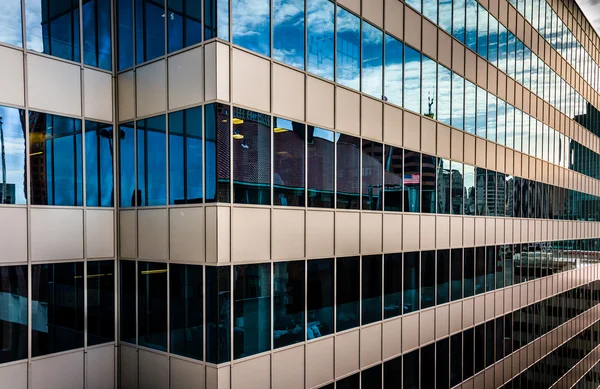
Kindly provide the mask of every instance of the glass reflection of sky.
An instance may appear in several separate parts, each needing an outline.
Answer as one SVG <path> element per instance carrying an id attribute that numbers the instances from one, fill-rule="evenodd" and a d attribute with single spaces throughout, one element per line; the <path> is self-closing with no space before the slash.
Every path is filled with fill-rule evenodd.
<path id="1" fill-rule="evenodd" d="M 308 71 L 318 76 L 331 80 L 333 80 L 334 74 L 334 14 L 335 6 L 330 0 L 307 0 L 307 26 L 308 48 Z"/>
<path id="2" fill-rule="evenodd" d="M 2 0 L 0 3 L 0 42 L 11 44 L 17 46 L 22 46 L 22 34 L 21 11 L 21 0 Z"/>
<path id="3" fill-rule="evenodd" d="M 362 59 L 362 91 L 377 98 L 381 98 L 383 93 L 383 73 L 383 32 L 368 23 L 363 22 L 362 39 L 362 46 L 363 50 Z"/>
<path id="4" fill-rule="evenodd" d="M 304 0 L 274 0 L 273 7 L 273 58 L 300 69 L 304 69 Z"/>
<path id="5" fill-rule="evenodd" d="M 337 46 L 336 53 L 336 82 L 353 89 L 359 90 L 360 86 L 360 18 L 339 7 L 337 9 L 337 19 L 336 42 Z"/>
<path id="6" fill-rule="evenodd" d="M 5 154 L 4 158 L 6 170 L 6 174 L 7 194 L 12 194 L 12 189 L 7 186 L 14 186 L 14 198 L 5 200 L 7 203 L 18 204 L 26 204 L 24 181 L 25 181 L 25 135 L 20 119 L 20 110 L 13 108 L 4 107 L 0 106 L 0 120 L 2 124 L 0 128 L 3 133 Z M 0 194 L 2 193 L 3 177 L 0 176 Z M 0 168 L 2 165 L 2 160 L 0 160 Z M 2 202 L 0 196 L 0 203 Z"/>
<path id="7" fill-rule="evenodd" d="M 404 107 L 417 113 L 421 113 L 420 106 L 421 78 L 421 53 L 407 46 L 405 48 L 404 79 Z"/>
<path id="8" fill-rule="evenodd" d="M 403 101 L 402 88 L 403 82 L 403 43 L 389 35 L 385 35 L 385 66 L 384 71 L 385 87 L 384 92 L 386 99 L 391 103 L 402 107 Z"/>
<path id="9" fill-rule="evenodd" d="M 232 33 L 233 43 L 266 56 L 270 56 L 270 4 L 269 0 L 232 0 Z"/>

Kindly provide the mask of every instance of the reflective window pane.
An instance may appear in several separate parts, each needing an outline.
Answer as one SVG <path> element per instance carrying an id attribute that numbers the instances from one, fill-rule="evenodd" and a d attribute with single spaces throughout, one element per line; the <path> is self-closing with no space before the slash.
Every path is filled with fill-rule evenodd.
<path id="1" fill-rule="evenodd" d="M 380 364 L 363 371 L 362 370 L 361 377 L 361 389 L 380 389 L 382 385 L 382 365 Z"/>
<path id="2" fill-rule="evenodd" d="M 274 324 L 273 332 L 274 344 L 274 348 L 284 347 L 292 344 L 304 341 L 305 337 L 305 266 L 305 261 L 291 261 L 289 262 L 278 262 L 274 264 L 274 284 L 273 282 L 274 293 L 273 312 L 274 316 L 273 320 Z"/>
<path id="3" fill-rule="evenodd" d="M 286 119 L 278 118 L 274 118 L 274 124 L 273 145 L 274 149 L 273 196 L 274 205 L 291 206 L 304 206 L 305 172 L 305 150 L 306 128 L 305 124 L 290 121 Z"/>
<path id="4" fill-rule="evenodd" d="M 347 257 L 345 258 L 337 258 L 336 263 L 336 331 L 339 332 L 356 327 L 361 324 L 359 320 L 360 314 L 360 257 Z"/>
<path id="5" fill-rule="evenodd" d="M 421 176 L 420 168 L 421 160 L 421 154 L 410 150 L 404 150 L 404 212 L 420 212 L 420 198 Z"/>
<path id="6" fill-rule="evenodd" d="M 231 278 L 230 266 L 221 267 L 207 266 L 205 275 L 206 281 L 206 361 L 215 364 L 230 361 L 231 337 L 230 339 L 231 321 L 231 288 L 230 284 Z"/>
<path id="7" fill-rule="evenodd" d="M 178 204 L 201 203 L 203 198 L 203 190 L 202 167 L 203 155 L 202 132 L 202 107 L 197 107 L 169 114 L 169 198 L 170 204 Z"/>
<path id="8" fill-rule="evenodd" d="M 271 150 L 271 116 L 240 108 L 234 107 L 233 112 L 233 163 L 234 203 L 270 205 L 271 160 L 270 156 Z M 217 166 L 221 163 L 217 160 Z"/>
<path id="9" fill-rule="evenodd" d="M 337 209 L 360 209 L 360 191 L 359 193 L 361 173 L 360 172 L 360 139 L 355 137 L 339 133 L 336 133 L 337 159 Z"/>
<path id="10" fill-rule="evenodd" d="M 206 40 L 217 37 L 227 41 L 229 41 L 229 0 L 204 0 L 204 39 Z"/>
<path id="11" fill-rule="evenodd" d="M 28 329 L 27 325 L 28 321 L 28 283 L 27 266 L 2 266 L 0 269 L 0 294 L 3 298 L 3 314 L 0 320 L 0 332 L 3 336 L 0 339 L 0 363 L 4 363 L 27 358 L 28 352 Z M 39 301 L 32 302 L 32 308 L 40 306 Z"/>
<path id="12" fill-rule="evenodd" d="M 419 351 L 418 349 L 407 354 L 403 355 L 403 370 L 406 374 L 403 374 L 403 389 L 419 389 L 419 379 L 420 375 L 418 374 L 419 370 Z M 407 374 L 408 371 L 411 374 Z"/>
<path id="13" fill-rule="evenodd" d="M 483 216 L 487 215 L 487 211 L 486 180 L 486 170 L 481 168 L 476 168 L 476 175 L 475 179 L 476 187 L 476 216 Z"/>
<path id="14" fill-rule="evenodd" d="M 371 256 L 363 256 L 362 259 L 362 317 L 362 324 L 365 325 L 382 319 L 382 259 L 381 255 L 373 255 Z"/>
<path id="15" fill-rule="evenodd" d="M 165 13 L 164 4 L 164 0 L 135 0 L 135 29 L 136 65 L 164 55 L 165 53 L 165 23 L 164 19 Z"/>
<path id="16" fill-rule="evenodd" d="M 273 5 L 273 58 L 300 69 L 304 69 L 304 0 L 274 0 Z"/>
<path id="17" fill-rule="evenodd" d="M 381 98 L 383 93 L 383 32 L 377 28 L 368 23 L 363 21 L 362 26 L 362 79 L 362 91 L 377 98 Z"/>
<path id="18" fill-rule="evenodd" d="M 95 206 L 110 207 L 114 206 L 113 159 L 114 152 L 113 145 L 113 129 L 112 125 L 108 124 L 86 121 L 85 126 L 86 137 L 85 141 L 86 147 L 86 202 L 87 206 Z"/>
<path id="19" fill-rule="evenodd" d="M 0 5 L 0 25 L 3 26 L 0 32 L 0 42 L 1 42 L 17 46 L 22 46 L 22 31 L 21 8 L 21 0 L 4 0 Z"/>
<path id="20" fill-rule="evenodd" d="M 477 88 L 474 84 L 467 80 L 465 82 L 465 115 L 464 130 L 469 133 L 474 134 L 476 133 L 477 103 L 476 96 L 477 92 Z"/>
<path id="21" fill-rule="evenodd" d="M 421 213 L 436 213 L 436 171 L 437 173 L 436 157 L 423 154 L 422 157 L 422 181 L 421 204 Z"/>
<path id="22" fill-rule="evenodd" d="M 421 270 L 420 274 L 421 280 L 420 309 L 424 309 L 435 305 L 435 288 L 436 268 L 435 251 L 423 251 L 421 254 Z"/>
<path id="23" fill-rule="evenodd" d="M 403 273 L 402 254 L 399 253 L 395 254 L 384 254 L 384 319 L 400 315 L 402 314 L 402 275 Z"/>
<path id="24" fill-rule="evenodd" d="M 459 75 L 453 72 L 452 77 L 452 118 L 451 122 L 452 126 L 460 129 L 464 128 L 464 86 L 464 79 Z"/>
<path id="25" fill-rule="evenodd" d="M 474 295 L 475 279 L 475 248 L 465 248 L 463 253 L 464 269 L 464 298 L 470 297 Z"/>
<path id="26" fill-rule="evenodd" d="M 84 347 L 84 281 L 83 262 L 67 263 L 32 265 L 32 324 L 31 344 L 33 357 Z"/>
<path id="27" fill-rule="evenodd" d="M 336 82 L 353 89 L 359 90 L 360 86 L 360 19 L 356 16 L 342 8 L 338 6 L 337 10 L 336 27 Z"/>
<path id="28" fill-rule="evenodd" d="M 419 252 L 411 252 L 409 253 L 404 253 L 403 288 L 403 311 L 405 314 L 419 310 L 419 280 L 420 276 L 419 267 Z"/>
<path id="29" fill-rule="evenodd" d="M 203 266 L 194 265 L 171 264 L 169 271 L 170 307 L 170 352 L 176 354 L 195 359 L 202 360 L 203 356 L 203 338 L 204 334 L 203 319 Z"/>
<path id="30" fill-rule="evenodd" d="M 0 146 L 4 154 L 0 160 L 0 167 L 3 172 L 6 172 L 6 178 L 0 182 L 0 204 L 26 204 L 25 179 L 26 175 L 25 156 L 25 123 L 21 121 L 21 117 L 24 116 L 24 111 L 18 109 L 0 106 Z M 2 7 L 0 4 L 0 18 L 2 18 Z M 32 171 L 32 185 L 33 183 L 33 177 L 37 176 Z"/>
<path id="31" fill-rule="evenodd" d="M 116 13 L 117 35 L 118 39 L 117 46 L 117 66 L 118 70 L 121 70 L 132 67 L 134 62 L 134 38 L 133 15 L 133 4 L 132 0 L 116 0 L 115 4 L 116 8 Z"/>
<path id="32" fill-rule="evenodd" d="M 450 125 L 451 113 L 451 71 L 438 63 L 438 91 L 437 100 L 438 120 L 445 124 Z"/>
<path id="33" fill-rule="evenodd" d="M 383 157 L 384 151 L 381 143 L 371 141 L 363 139 L 362 142 L 362 210 L 382 210 L 383 204 Z"/>
<path id="34" fill-rule="evenodd" d="M 451 176 L 450 161 L 438 157 L 437 162 L 437 213 L 444 214 L 449 214 L 451 209 L 450 194 L 450 182 Z"/>
<path id="35" fill-rule="evenodd" d="M 120 341 L 132 344 L 136 344 L 136 297 L 137 293 L 136 288 L 136 262 L 119 260 L 120 269 L 119 307 Z"/>
<path id="36" fill-rule="evenodd" d="M 119 175 L 120 207 L 136 207 L 135 173 L 135 135 L 134 122 L 119 124 Z"/>
<path id="37" fill-rule="evenodd" d="M 404 107 L 417 113 L 421 113 L 421 65 L 421 53 L 405 45 L 404 79 Z"/>
<path id="38" fill-rule="evenodd" d="M 436 264 L 437 268 L 436 273 L 436 292 L 437 290 L 436 303 L 437 305 L 447 303 L 450 299 L 450 271 L 451 267 L 450 258 L 450 250 L 437 250 L 437 259 Z"/>
<path id="39" fill-rule="evenodd" d="M 270 56 L 270 4 L 269 0 L 232 0 L 232 39 L 233 43 L 266 56 Z"/>
<path id="40" fill-rule="evenodd" d="M 464 190 L 464 215 L 475 215 L 476 206 L 476 202 L 475 171 L 475 167 L 468 165 L 463 166 L 464 173 L 463 177 L 464 187 L 463 192 Z"/>
<path id="41" fill-rule="evenodd" d="M 138 262 L 138 345 L 167 352 L 167 264 L 163 263 Z"/>
<path id="42" fill-rule="evenodd" d="M 334 73 L 334 14 L 335 6 L 330 0 L 307 0 L 307 43 L 308 47 L 307 60 L 308 72 L 333 81 Z"/>
<path id="43" fill-rule="evenodd" d="M 451 272 L 451 300 L 454 301 L 462 298 L 463 290 L 462 279 L 463 281 L 463 249 L 452 249 L 451 252 L 450 264 Z"/>
<path id="44" fill-rule="evenodd" d="M 487 139 L 491 141 L 496 142 L 497 138 L 497 127 L 496 109 L 497 101 L 497 97 L 489 93 L 488 94 L 488 102 L 487 100 L 488 105 L 487 107 L 488 111 L 487 115 L 488 119 L 487 124 Z"/>
<path id="45" fill-rule="evenodd" d="M 461 42 L 465 43 L 465 31 L 466 5 L 465 0 L 453 0 L 453 36 Z"/>
<path id="46" fill-rule="evenodd" d="M 271 264 L 258 264 L 256 265 L 239 265 L 234 267 L 234 340 L 234 358 L 236 359 L 267 351 L 271 346 Z"/>
<path id="47" fill-rule="evenodd" d="M 225 105 L 216 103 L 205 106 L 205 146 L 206 164 L 205 168 L 206 182 L 205 184 L 206 192 L 205 202 L 230 202 L 230 138 L 231 136 L 229 124 L 230 118 L 230 107 Z"/>
<path id="48" fill-rule="evenodd" d="M 465 189 L 463 169 L 463 164 L 459 162 L 452 161 L 451 166 L 451 188 L 452 214 L 457 215 L 463 215 L 463 200 L 466 193 Z"/>
<path id="49" fill-rule="evenodd" d="M 83 48 L 84 64 L 108 70 L 112 70 L 111 43 L 111 2 L 103 0 L 84 0 L 82 8 Z"/>
<path id="50" fill-rule="evenodd" d="M 386 146 L 385 157 L 385 178 L 384 197 L 385 211 L 402 211 L 403 166 L 403 150 L 400 148 L 392 146 Z"/>
<path id="51" fill-rule="evenodd" d="M 137 130 L 137 206 L 150 206 L 165 205 L 167 193 L 166 182 L 167 159 L 166 152 L 166 122 L 164 114 L 146 119 L 138 120 L 136 124 Z"/>
<path id="52" fill-rule="evenodd" d="M 384 100 L 402 107 L 403 102 L 403 51 L 404 47 L 403 43 L 391 36 L 386 34 L 385 37 L 385 53 L 384 76 L 385 81 L 384 90 Z"/>
<path id="53" fill-rule="evenodd" d="M 115 278 L 114 274 L 115 262 L 111 260 L 106 261 L 93 261 L 87 262 L 87 329 L 88 335 L 87 340 L 88 346 L 115 341 Z"/>
<path id="54" fill-rule="evenodd" d="M 200 42 L 202 38 L 202 11 L 201 2 L 190 0 L 171 0 L 167 2 L 168 51 L 173 52 Z"/>
<path id="55" fill-rule="evenodd" d="M 436 100 L 437 92 L 437 63 L 425 56 L 423 56 L 422 69 L 422 103 L 421 112 L 426 116 L 432 119 L 437 119 L 437 114 Z"/>
<path id="56" fill-rule="evenodd" d="M 307 264 L 307 340 L 313 339 L 333 333 L 334 329 L 334 261 L 331 259 L 323 259 L 321 260 L 310 260 Z"/>
<path id="57" fill-rule="evenodd" d="M 307 173 L 308 181 L 308 207 L 334 208 L 334 202 L 335 157 L 334 144 L 334 139 L 336 139 L 336 134 L 332 131 L 322 129 L 312 126 L 307 126 L 307 141 L 308 145 L 307 154 L 307 162 L 308 169 Z"/>

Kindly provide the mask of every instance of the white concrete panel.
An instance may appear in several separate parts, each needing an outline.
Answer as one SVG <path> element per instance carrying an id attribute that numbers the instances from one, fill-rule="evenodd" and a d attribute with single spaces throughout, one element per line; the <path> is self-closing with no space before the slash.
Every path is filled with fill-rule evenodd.
<path id="1" fill-rule="evenodd" d="M 64 259 L 83 259 L 83 210 L 75 209 L 66 209 L 54 208 L 52 209 L 31 209 L 31 256 L 33 261 Z"/>
<path id="2" fill-rule="evenodd" d="M 203 365 L 172 357 L 170 360 L 170 389 L 205 389 L 205 369 Z"/>
<path id="3" fill-rule="evenodd" d="M 304 121 L 305 108 L 304 110 L 305 95 L 304 74 L 286 67 L 277 64 L 273 64 L 273 105 L 272 109 L 273 113 L 299 120 Z"/>
<path id="4" fill-rule="evenodd" d="M 499 219 L 495 219 L 496 240 L 496 244 L 501 244 L 505 243 L 505 239 L 504 235 L 505 231 L 505 220 L 503 219 L 497 218 Z"/>
<path id="5" fill-rule="evenodd" d="M 377 324 L 360 330 L 360 367 L 363 368 L 374 364 L 381 361 L 382 350 L 382 331 L 381 324 Z"/>
<path id="6" fill-rule="evenodd" d="M 270 360 L 270 355 L 266 355 L 258 358 L 255 358 L 234 364 L 231 369 L 232 381 L 232 389 L 256 389 L 269 388 L 270 384 L 270 369 L 271 365 Z"/>
<path id="7" fill-rule="evenodd" d="M 53 111 L 59 113 L 76 116 L 81 116 L 81 70 L 79 66 L 48 58 L 35 55 L 30 53 L 27 57 L 28 85 L 28 98 L 30 108 Z M 57 98 L 57 94 L 60 94 L 60 98 Z"/>
<path id="8" fill-rule="evenodd" d="M 424 345 L 434 340 L 435 338 L 435 329 L 436 325 L 435 318 L 435 308 L 433 308 L 420 312 L 420 324 L 419 331 L 420 345 Z"/>
<path id="9" fill-rule="evenodd" d="M 451 248 L 458 248 L 463 246 L 463 217 L 450 217 L 450 230 Z"/>
<path id="10" fill-rule="evenodd" d="M 272 215 L 272 237 L 273 259 L 291 259 L 304 257 L 305 236 L 305 214 L 304 210 L 292 210 L 274 209 Z"/>
<path id="11" fill-rule="evenodd" d="M 436 339 L 439 339 L 449 334 L 449 323 L 450 305 L 445 304 L 436 308 L 436 326 L 435 331 Z"/>
<path id="12" fill-rule="evenodd" d="M 359 254 L 360 250 L 359 246 L 360 240 L 360 214 L 356 212 L 338 212 L 336 214 L 335 237 L 335 252 L 338 256 Z"/>
<path id="13" fill-rule="evenodd" d="M 465 247 L 471 247 L 475 245 L 475 217 L 463 217 L 463 243 Z"/>
<path id="14" fill-rule="evenodd" d="M 450 333 L 454 333 L 462 330 L 463 326 L 462 325 L 462 308 L 463 304 L 459 301 L 451 304 L 450 307 Z"/>
<path id="15" fill-rule="evenodd" d="M 259 57 L 233 48 L 232 91 L 233 91 L 232 100 L 233 104 L 238 104 L 265 111 L 270 111 L 270 64 L 268 60 Z"/>
<path id="16" fill-rule="evenodd" d="M 403 214 L 403 226 L 402 230 L 403 234 L 403 249 L 406 251 L 415 250 L 419 250 L 420 221 L 418 220 L 420 219 L 418 215 Z"/>
<path id="17" fill-rule="evenodd" d="M 229 262 L 231 257 L 230 247 L 231 237 L 231 207 L 212 207 L 206 207 L 206 225 L 205 229 L 206 233 L 206 262 L 218 263 Z"/>
<path id="18" fill-rule="evenodd" d="M 379 27 L 383 27 L 383 14 L 384 0 L 371 0 L 369 1 L 363 2 L 363 17 L 367 19 Z"/>
<path id="19" fill-rule="evenodd" d="M 205 64 L 205 100 L 221 99 L 225 101 L 229 101 L 230 51 L 229 46 L 219 43 L 214 42 L 206 45 L 204 50 Z"/>
<path id="20" fill-rule="evenodd" d="M 405 111 L 403 117 L 404 117 L 403 134 L 404 135 L 403 142 L 404 146 L 414 150 L 420 150 L 421 132 L 421 116 Z"/>
<path id="21" fill-rule="evenodd" d="M 304 371 L 305 347 L 302 345 L 300 346 L 273 353 L 272 380 L 272 389 L 304 389 Z"/>
<path id="22" fill-rule="evenodd" d="M 360 218 L 361 222 L 360 235 L 361 233 L 361 253 L 378 253 L 382 251 L 382 214 L 378 213 L 374 214 L 370 213 L 362 213 Z"/>
<path id="23" fill-rule="evenodd" d="M 198 47 L 168 58 L 168 103 L 169 109 L 175 109 L 200 103 L 204 100 L 204 68 L 203 47 Z"/>
<path id="24" fill-rule="evenodd" d="M 86 355 L 86 368 L 87 368 L 85 377 L 87 386 L 87 389 L 115 389 L 115 349 L 114 345 L 108 345 L 110 346 L 89 349 Z"/>
<path id="25" fill-rule="evenodd" d="M 334 212 L 324 211 L 312 211 L 308 210 L 306 214 L 306 257 L 315 257 L 330 256 L 334 254 Z"/>
<path id="26" fill-rule="evenodd" d="M 325 339 L 309 343 L 306 346 L 306 386 L 310 388 L 314 387 L 334 379 L 334 337 L 330 337 Z"/>
<path id="27" fill-rule="evenodd" d="M 150 352 L 143 350 L 139 350 L 139 381 L 140 389 L 164 389 L 169 387 L 169 361 L 166 355 Z"/>
<path id="28" fill-rule="evenodd" d="M 6 388 L 15 389 L 27 389 L 27 363 L 20 363 L 22 364 L 17 364 L 0 367 L 0 380 Z"/>
<path id="29" fill-rule="evenodd" d="M 168 239 L 169 235 L 168 230 L 168 213 L 167 209 L 138 209 L 138 226 L 139 258 L 146 260 L 167 260 L 169 255 L 168 248 L 169 244 Z"/>
<path id="30" fill-rule="evenodd" d="M 383 340 L 382 344 L 383 350 L 383 359 L 389 358 L 393 356 L 398 355 L 402 352 L 401 344 L 402 338 L 402 318 L 398 316 L 398 318 L 391 320 L 383 322 Z"/>
<path id="31" fill-rule="evenodd" d="M 361 112 L 361 133 L 363 137 L 380 141 L 382 140 L 383 132 L 382 119 L 383 121 L 383 108 L 381 102 L 362 95 Z"/>
<path id="32" fill-rule="evenodd" d="M 355 329 L 355 331 L 338 334 L 335 339 L 335 374 L 337 378 L 350 373 L 359 369 L 359 331 Z"/>
<path id="33" fill-rule="evenodd" d="M 0 219 L 6 222 L 0 223 L 0 245 L 1 249 L 0 258 L 0 263 L 13 262 L 27 262 L 27 213 L 25 208 L 0 208 Z"/>
<path id="34" fill-rule="evenodd" d="M 467 328 L 473 325 L 474 323 L 474 298 L 468 298 L 470 299 L 465 299 L 462 304 L 463 305 L 462 310 L 462 322 L 463 328 Z M 483 312 L 482 315 L 483 317 Z"/>
<path id="35" fill-rule="evenodd" d="M 233 207 L 232 212 L 232 224 L 231 228 L 232 234 L 231 238 L 232 256 L 232 261 L 262 261 L 270 259 L 270 227 L 270 209 L 264 209 Z"/>
<path id="36" fill-rule="evenodd" d="M 383 133 L 384 141 L 387 143 L 399 146 L 403 146 L 403 112 L 402 110 L 389 105 L 384 105 L 384 135 Z"/>
<path id="37" fill-rule="evenodd" d="M 167 109 L 166 100 L 166 61 L 162 60 L 143 66 L 137 69 L 136 80 L 136 90 L 137 116 L 140 117 L 159 113 Z"/>
<path id="38" fill-rule="evenodd" d="M 133 71 L 129 71 L 124 73 L 119 74 L 117 78 L 118 106 L 118 116 L 120 121 L 132 119 L 135 115 L 135 75 Z"/>
<path id="39" fill-rule="evenodd" d="M 169 221 L 170 225 L 169 234 L 170 232 L 170 259 L 175 260 L 201 262 L 205 260 L 205 221 L 204 212 L 205 208 L 189 208 L 171 208 Z"/>
<path id="40" fill-rule="evenodd" d="M 120 210 L 119 213 L 119 248 L 120 256 L 124 258 L 137 258 L 137 214 L 135 210 L 128 211 Z"/>
<path id="41" fill-rule="evenodd" d="M 398 252 L 402 250 L 402 214 L 383 213 L 383 251 L 387 253 L 394 252 Z"/>
<path id="42" fill-rule="evenodd" d="M 0 72 L 0 85 L 3 85 L 0 89 L 0 103 L 6 103 L 15 105 L 24 106 L 24 85 L 23 62 L 23 53 L 20 51 L 11 49 L 4 47 L 0 47 L 0 58 L 2 58 L 2 72 Z"/>
<path id="43" fill-rule="evenodd" d="M 485 245 L 485 235 L 486 231 L 485 226 L 486 228 L 485 218 L 480 217 L 476 217 L 475 220 L 475 245 Z"/>
<path id="44" fill-rule="evenodd" d="M 334 128 L 334 87 L 333 85 L 309 76 L 307 76 L 307 98 L 306 105 L 307 122 L 330 128 Z"/>
<path id="45" fill-rule="evenodd" d="M 419 346 L 419 312 L 417 312 L 403 317 L 402 324 L 402 351 L 405 352 L 409 351 Z"/>
<path id="46" fill-rule="evenodd" d="M 88 209 L 86 212 L 86 249 L 88 258 L 107 258 L 115 256 L 114 233 L 114 220 L 115 210 L 96 210 Z"/>
<path id="47" fill-rule="evenodd" d="M 85 117 L 107 121 L 113 121 L 113 79 L 111 74 L 102 72 L 87 68 L 84 68 L 84 111 Z"/>
<path id="48" fill-rule="evenodd" d="M 492 218 L 486 218 L 486 227 L 485 231 L 486 237 L 486 244 L 491 245 L 495 244 L 496 233 L 495 229 L 496 227 L 496 219 Z"/>
<path id="49" fill-rule="evenodd" d="M 340 87 L 336 87 L 335 123 L 335 127 L 337 130 L 356 135 L 360 135 L 360 95 L 356 93 Z"/>
<path id="50" fill-rule="evenodd" d="M 426 250 L 431 250 L 435 249 L 436 239 L 435 233 L 436 229 L 435 221 L 437 217 L 430 215 L 421 215 L 420 232 L 420 239 L 421 249 Z M 404 231 L 410 230 L 410 226 L 405 226 Z"/>
<path id="51" fill-rule="evenodd" d="M 134 348 L 125 346 L 121 346 L 119 349 L 120 353 L 118 361 L 120 366 L 120 373 L 119 377 L 120 381 L 120 388 L 130 388 L 134 389 L 138 387 L 138 351 Z"/>
<path id="52" fill-rule="evenodd" d="M 31 365 L 30 380 L 30 389 L 81 389 L 84 385 L 84 354 L 82 350 L 77 352 L 44 358 L 32 361 Z"/>

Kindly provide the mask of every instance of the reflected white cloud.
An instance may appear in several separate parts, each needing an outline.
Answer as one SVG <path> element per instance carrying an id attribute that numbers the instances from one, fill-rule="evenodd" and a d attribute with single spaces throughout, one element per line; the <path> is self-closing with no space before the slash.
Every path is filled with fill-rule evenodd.
<path id="1" fill-rule="evenodd" d="M 21 0 L 2 0 L 0 3 L 0 42 L 2 42 L 18 46 L 22 46 L 21 7 Z"/>

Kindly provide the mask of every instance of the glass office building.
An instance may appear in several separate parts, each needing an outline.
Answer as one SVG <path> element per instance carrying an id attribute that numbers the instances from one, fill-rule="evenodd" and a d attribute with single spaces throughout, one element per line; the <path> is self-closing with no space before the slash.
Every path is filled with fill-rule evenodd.
<path id="1" fill-rule="evenodd" d="M 0 17 L 0 387 L 20 389 L 261 389 L 598 388 L 600 379 L 600 38 L 573 0 L 123 0 L 1 0 Z"/>

